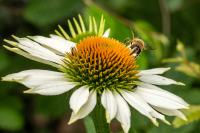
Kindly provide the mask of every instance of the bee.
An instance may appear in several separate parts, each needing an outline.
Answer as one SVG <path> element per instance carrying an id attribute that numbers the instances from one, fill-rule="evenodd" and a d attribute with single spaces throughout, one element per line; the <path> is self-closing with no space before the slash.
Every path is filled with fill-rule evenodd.
<path id="1" fill-rule="evenodd" d="M 144 50 L 145 50 L 145 48 L 144 41 L 142 39 L 136 38 L 134 38 L 132 39 L 127 42 L 128 48 L 130 48 L 131 52 L 131 55 L 135 58 L 137 58 L 140 53 Z"/>

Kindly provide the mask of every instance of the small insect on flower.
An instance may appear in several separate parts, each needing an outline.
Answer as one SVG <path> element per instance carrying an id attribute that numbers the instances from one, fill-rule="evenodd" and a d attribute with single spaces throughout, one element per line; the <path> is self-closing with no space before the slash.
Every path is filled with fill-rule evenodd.
<path id="1" fill-rule="evenodd" d="M 131 51 L 131 55 L 135 58 L 137 58 L 142 51 L 147 50 L 153 50 L 153 48 L 149 45 L 146 44 L 145 41 L 138 37 L 134 37 L 134 34 L 132 30 L 132 38 L 130 39 L 125 40 L 125 43 L 127 46 Z"/>
<path id="2" fill-rule="evenodd" d="M 131 39 L 133 40 L 128 41 L 128 46 L 131 50 L 132 51 L 131 54 L 131 56 L 132 54 L 135 59 L 145 48 L 144 41 L 142 39 L 136 38 Z"/>

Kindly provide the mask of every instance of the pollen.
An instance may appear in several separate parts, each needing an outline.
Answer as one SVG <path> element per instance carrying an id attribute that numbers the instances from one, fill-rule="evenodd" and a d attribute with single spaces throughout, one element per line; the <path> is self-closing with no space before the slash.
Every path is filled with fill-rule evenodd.
<path id="1" fill-rule="evenodd" d="M 88 37 L 83 40 L 78 44 L 77 44 L 76 48 L 73 48 L 71 52 L 66 55 L 66 59 L 69 59 L 65 61 L 66 65 L 65 69 L 69 71 L 66 71 L 70 77 L 71 78 L 73 78 L 76 82 L 80 82 L 84 85 L 88 85 L 93 87 L 101 91 L 106 88 L 114 89 L 119 88 L 124 88 L 133 81 L 137 78 L 136 73 L 137 73 L 136 68 L 135 58 L 133 58 L 131 54 L 131 50 L 128 48 L 122 43 L 114 39 L 99 37 Z"/>

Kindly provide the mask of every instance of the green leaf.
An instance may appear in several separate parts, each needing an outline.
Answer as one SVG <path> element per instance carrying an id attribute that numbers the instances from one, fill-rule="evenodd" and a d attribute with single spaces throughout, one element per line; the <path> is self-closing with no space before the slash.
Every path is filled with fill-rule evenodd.
<path id="1" fill-rule="evenodd" d="M 147 117 L 143 115 L 133 108 L 131 106 L 131 124 L 130 133 L 136 133 L 135 130 L 138 131 L 145 132 L 145 128 L 146 129 L 148 125 L 153 125 L 153 124 Z"/>
<path id="2" fill-rule="evenodd" d="M 166 2 L 166 4 L 169 10 L 171 11 L 175 11 L 179 9 L 180 7 L 181 9 L 182 4 L 183 6 L 184 0 L 165 0 Z"/>
<path id="3" fill-rule="evenodd" d="M 173 91 L 178 93 L 174 93 L 182 97 L 184 100 L 193 105 L 195 104 L 199 104 L 200 99 L 199 95 L 200 97 L 200 88 L 191 88 L 191 87 L 187 90 L 182 90 L 178 89 Z M 188 83 L 187 86 L 189 86 Z"/>
<path id="4" fill-rule="evenodd" d="M 177 128 L 190 123 L 197 120 L 200 120 L 200 105 L 193 105 L 189 107 L 191 108 L 187 110 L 183 110 L 183 112 L 186 116 L 188 120 L 186 121 L 185 121 L 181 119 L 176 117 L 173 122 L 173 126 L 176 128 Z"/>
<path id="5" fill-rule="evenodd" d="M 23 108 L 23 103 L 21 99 L 19 99 L 21 98 L 13 95 L 6 94 L 8 95 L 2 94 L 0 96 L 0 107 L 8 107 L 13 109 L 14 110 L 21 111 Z"/>
<path id="6" fill-rule="evenodd" d="M 163 63 L 179 63 L 184 61 L 185 60 L 181 57 L 177 57 L 173 58 L 167 58 L 162 60 Z"/>
<path id="7" fill-rule="evenodd" d="M 0 107 L 0 128 L 3 129 L 11 131 L 16 131 L 22 129 L 24 125 L 24 120 L 22 116 L 18 111 L 8 107 Z"/>
<path id="8" fill-rule="evenodd" d="M 117 18 L 111 15 L 107 12 L 101 8 L 94 4 L 92 4 L 88 6 L 85 11 L 85 15 L 86 17 L 90 16 L 94 16 L 98 23 L 99 22 L 100 22 L 102 14 L 104 16 L 105 20 L 105 27 L 106 27 L 105 29 L 109 28 L 111 29 L 111 33 L 110 36 L 115 38 L 121 41 L 124 41 L 128 37 L 132 37 L 131 31 L 130 27 L 126 26 L 125 23 L 124 23 Z M 120 31 L 119 29 L 120 27 Z"/>
<path id="9" fill-rule="evenodd" d="M 184 73 L 189 76 L 193 77 L 200 78 L 200 65 L 194 62 L 185 62 L 187 63 L 183 63 L 176 67 L 176 70 Z"/>
<path id="10" fill-rule="evenodd" d="M 29 21 L 36 25 L 40 26 L 44 26 L 57 22 L 61 19 L 65 18 L 66 17 L 74 11 L 78 10 L 81 3 L 81 1 L 71 0 L 31 0 L 26 7 L 24 13 L 24 17 Z"/>
<path id="11" fill-rule="evenodd" d="M 47 118 L 58 118 L 64 115 L 65 112 L 69 111 L 68 100 L 69 102 L 69 97 L 71 94 L 70 92 L 66 92 L 68 93 L 57 96 L 46 97 L 44 96 L 37 96 L 35 100 L 36 108 L 37 109 L 35 109 L 38 114 L 41 114 Z"/>
<path id="12" fill-rule="evenodd" d="M 147 133 L 192 133 L 195 128 L 195 124 L 191 124 L 186 126 L 184 126 L 180 128 L 175 128 L 172 126 L 167 125 L 164 123 L 160 122 L 159 127 L 153 126 L 151 128 L 147 127 L 146 130 L 145 129 L 145 128 L 142 130 L 144 130 L 146 131 L 143 131 L 144 132 Z"/>
<path id="13" fill-rule="evenodd" d="M 2 50 L 0 50 L 0 71 L 4 70 L 5 69 L 9 66 L 11 62 L 10 62 L 8 57 L 4 51 Z"/>
<path id="14" fill-rule="evenodd" d="M 184 44 L 180 41 L 178 39 L 177 43 L 176 48 L 179 53 L 180 51 L 181 56 L 184 58 L 186 58 L 185 48 Z"/>

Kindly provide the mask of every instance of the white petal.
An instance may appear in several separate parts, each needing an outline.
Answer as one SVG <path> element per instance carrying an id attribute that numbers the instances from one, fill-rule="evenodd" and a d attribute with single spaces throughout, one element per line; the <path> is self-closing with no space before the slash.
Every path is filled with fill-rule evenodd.
<path id="1" fill-rule="evenodd" d="M 31 36 L 30 38 L 39 43 L 43 45 L 53 49 L 61 53 L 61 54 L 65 54 L 66 52 L 70 52 L 72 47 L 75 47 L 76 44 L 73 42 L 67 40 L 59 36 L 55 35 L 51 35 L 50 34 L 51 38 L 49 38 L 41 36 Z"/>
<path id="2" fill-rule="evenodd" d="M 183 113 L 181 111 L 177 110 L 172 110 L 158 107 L 154 106 L 152 107 L 163 114 L 170 116 L 176 116 L 186 121 L 187 119 Z"/>
<path id="3" fill-rule="evenodd" d="M 27 70 L 12 74 L 10 74 L 2 78 L 2 80 L 7 81 L 13 81 L 21 83 L 28 87 L 33 87 L 31 86 L 35 87 L 42 84 L 43 83 L 47 83 L 57 80 L 65 80 L 65 76 L 64 73 L 51 71 L 47 70 L 33 69 L 31 70 Z"/>
<path id="4" fill-rule="evenodd" d="M 106 118 L 108 123 L 110 123 L 112 119 L 116 116 L 117 111 L 117 107 L 114 96 L 113 95 L 111 91 L 106 89 L 105 89 L 102 94 L 101 100 L 102 104 L 106 111 Z"/>
<path id="5" fill-rule="evenodd" d="M 35 93 L 43 95 L 57 95 L 65 92 L 71 89 L 76 86 L 76 83 L 70 82 L 68 80 L 63 73 L 59 72 L 50 71 L 46 70 L 40 70 L 34 69 L 36 70 L 28 70 L 17 73 L 11 74 L 6 76 L 1 79 L 4 81 L 12 81 L 20 83 L 32 89 L 25 91 L 25 93 Z"/>
<path id="6" fill-rule="evenodd" d="M 8 50 L 18 54 L 24 56 L 24 57 L 29 59 L 32 60 L 42 63 L 50 65 L 54 67 L 58 67 L 56 68 L 61 67 L 59 65 L 55 63 L 48 60 L 45 60 L 34 56 L 29 54 L 29 53 L 26 52 L 18 48 L 13 47 L 15 48 L 12 48 L 5 45 L 3 46 Z"/>
<path id="7" fill-rule="evenodd" d="M 160 95 L 163 97 L 167 97 L 169 99 L 176 101 L 176 102 L 181 104 L 185 106 L 185 108 L 188 108 L 189 104 L 186 102 L 180 97 L 170 92 L 160 88 L 160 87 L 150 84 L 145 83 L 141 83 L 139 86 L 147 90 L 147 91 L 150 90 L 148 91 L 153 91 L 153 93 Z"/>
<path id="8" fill-rule="evenodd" d="M 43 47 L 37 43 L 27 38 L 17 38 L 17 39 L 19 42 L 19 47 L 24 50 L 33 55 L 37 57 L 39 57 L 46 60 L 51 60 L 49 61 L 55 62 L 59 64 L 63 63 L 60 61 L 64 58 L 62 57 L 57 55 L 51 51 L 44 47 Z"/>
<path id="9" fill-rule="evenodd" d="M 110 33 L 110 29 L 108 29 L 104 32 L 103 37 L 107 38 L 108 36 L 109 38 Z"/>
<path id="10" fill-rule="evenodd" d="M 174 81 L 174 80 L 161 76 L 157 75 L 143 75 L 139 77 L 140 80 L 146 83 L 148 83 L 158 85 L 169 85 L 173 84 L 180 85 L 185 85 L 183 83 Z"/>
<path id="11" fill-rule="evenodd" d="M 74 92 L 73 92 L 72 96 L 70 98 L 70 108 L 74 111 L 72 112 L 77 113 L 82 106 L 87 102 L 89 94 L 89 87 L 87 86 L 83 86 L 79 88 Z"/>
<path id="12" fill-rule="evenodd" d="M 131 106 L 137 110 L 142 114 L 148 117 L 154 124 L 158 126 L 158 124 L 155 118 L 155 114 L 153 117 L 152 115 L 155 111 L 152 107 L 147 104 L 146 101 L 145 101 L 136 93 L 128 91 L 122 90 L 120 90 L 120 92 L 124 98 Z"/>
<path id="13" fill-rule="evenodd" d="M 164 115 L 161 114 L 156 111 L 155 111 L 151 113 L 152 117 L 160 119 L 160 120 L 169 125 L 171 125 L 169 121 L 166 120 Z M 156 122 L 157 123 L 153 123 L 157 126 L 160 125 Z M 153 121 L 152 120 L 152 122 L 153 122 Z"/>
<path id="14" fill-rule="evenodd" d="M 56 54 L 48 49 L 33 41 L 27 38 L 22 38 L 14 37 L 19 43 L 13 41 L 5 40 L 5 41 L 13 46 L 15 47 L 13 48 L 20 48 L 18 49 L 25 51 L 23 52 L 27 52 L 27 54 L 31 54 L 30 55 L 40 59 L 50 61 L 57 64 L 62 64 L 63 62 L 61 61 L 65 58 L 62 56 L 60 56 Z M 43 63 L 42 61 L 41 63 Z M 19 50 L 18 51 L 19 53 Z"/>
<path id="15" fill-rule="evenodd" d="M 171 124 L 165 119 L 165 116 L 161 114 L 156 111 L 150 106 L 148 105 L 146 101 L 145 101 L 136 93 L 128 91 L 121 91 L 123 90 L 120 91 L 123 96 L 128 103 L 142 114 L 146 116 L 152 121 L 154 125 L 158 126 L 159 124 L 156 119 L 157 118 L 161 120 L 167 124 Z"/>
<path id="16" fill-rule="evenodd" d="M 155 106 L 164 108 L 169 109 L 181 109 L 188 108 L 188 104 L 181 98 L 167 91 L 160 89 L 160 88 L 153 85 L 145 84 L 144 84 L 137 87 L 135 92 L 142 96 L 144 100 L 150 104 Z"/>
<path id="17" fill-rule="evenodd" d="M 138 76 L 145 75 L 149 75 L 162 74 L 170 69 L 169 67 L 167 68 L 157 68 L 145 70 L 140 70 L 140 72 L 136 75 Z"/>
<path id="18" fill-rule="evenodd" d="M 131 123 L 130 120 L 131 113 L 128 105 L 124 99 L 116 92 L 114 92 L 114 94 L 117 104 L 117 112 L 116 117 L 119 122 L 120 122 L 123 129 L 125 133 L 128 133 L 130 126 Z"/>
<path id="19" fill-rule="evenodd" d="M 30 89 L 26 91 L 23 92 L 25 93 L 34 93 L 44 95 L 58 95 L 66 92 L 70 90 L 76 86 L 76 84 L 72 82 L 55 81 L 52 82 L 48 84 L 43 84 L 39 86 L 35 87 L 37 88 Z"/>
<path id="20" fill-rule="evenodd" d="M 73 123 L 74 122 L 79 119 L 81 119 L 87 116 L 94 108 L 96 104 L 96 98 L 97 100 L 96 95 L 96 91 L 91 91 L 88 98 L 87 102 L 81 107 L 77 113 L 73 112 L 72 113 L 71 117 L 68 123 L 69 124 Z"/>

